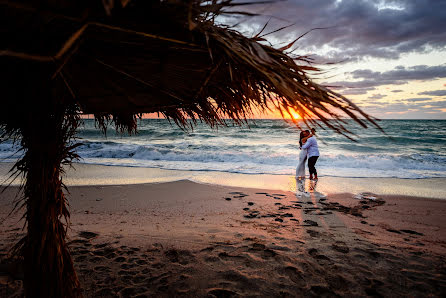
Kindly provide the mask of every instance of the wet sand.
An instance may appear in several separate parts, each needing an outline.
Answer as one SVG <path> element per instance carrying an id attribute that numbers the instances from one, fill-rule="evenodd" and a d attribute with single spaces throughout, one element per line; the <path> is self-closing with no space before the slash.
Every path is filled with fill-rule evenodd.
<path id="1" fill-rule="evenodd" d="M 103 185 L 123 185 L 148 183 L 171 182 L 181 180 L 189 180 L 199 183 L 223 185 L 233 187 L 244 187 L 290 191 L 294 192 L 296 188 L 294 169 L 291 170 L 292 175 L 248 174 L 244 174 L 213 171 L 194 171 L 168 170 L 156 168 L 151 168 L 97 165 L 93 164 L 73 163 L 73 167 L 65 167 L 64 183 L 68 186 Z M 446 178 L 405 179 L 393 178 L 355 178 L 326 176 L 322 175 L 317 188 L 320 192 L 331 193 L 347 193 L 372 192 L 382 194 L 425 197 L 432 198 L 446 199 Z M 10 163 L 0 162 L 0 182 L 8 181 L 9 171 L 14 164 Z M 13 184 L 17 186 L 20 182 L 18 178 Z"/>
<path id="2" fill-rule="evenodd" d="M 440 296 L 446 292 L 446 200 L 390 195 L 377 195 L 378 201 L 354 199 L 352 193 L 337 193 L 324 198 L 311 193 L 310 197 L 298 198 L 292 192 L 205 184 L 182 181 L 135 185 L 79 186 L 70 187 L 71 223 L 70 246 L 85 297 L 170 297 L 175 296 L 198 297 L 226 297 L 249 296 L 280 297 L 360 296 Z M 1 195 L 0 206 L 0 259 L 0 297 L 12 297 L 21 293 L 21 274 L 8 258 L 7 251 L 23 234 L 18 214 L 8 216 L 16 188 L 11 188 Z"/>

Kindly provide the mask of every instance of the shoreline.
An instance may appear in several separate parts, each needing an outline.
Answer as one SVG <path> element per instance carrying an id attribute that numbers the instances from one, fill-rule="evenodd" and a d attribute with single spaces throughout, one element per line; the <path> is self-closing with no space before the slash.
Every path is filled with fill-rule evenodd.
<path id="1" fill-rule="evenodd" d="M 125 185 L 168 182 L 188 180 L 200 183 L 233 187 L 243 187 L 265 189 L 273 189 L 294 192 L 296 185 L 294 176 L 258 174 L 239 174 L 223 172 L 166 170 L 157 168 L 148 168 L 95 165 L 91 164 L 73 163 L 73 168 L 66 168 L 66 174 L 63 178 L 64 183 L 69 187 L 87 185 Z M 397 178 L 350 178 L 323 176 L 318 181 L 317 190 L 326 194 L 371 192 L 382 195 L 399 195 L 442 199 L 446 199 L 446 178 L 401 179 Z M 0 163 L 0 181 L 5 181 L 8 171 L 13 163 Z"/>

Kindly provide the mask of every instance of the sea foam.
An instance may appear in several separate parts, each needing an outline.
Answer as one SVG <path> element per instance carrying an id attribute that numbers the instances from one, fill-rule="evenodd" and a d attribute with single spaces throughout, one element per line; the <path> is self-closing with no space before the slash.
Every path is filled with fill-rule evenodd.
<path id="1" fill-rule="evenodd" d="M 77 149 L 81 158 L 80 162 L 106 165 L 161 168 L 166 169 L 196 171 L 218 171 L 234 173 L 255 174 L 294 175 L 299 153 L 298 143 L 299 131 L 292 123 L 281 120 L 258 120 L 248 128 L 226 127 L 216 130 L 200 125 L 190 132 L 185 132 L 169 124 L 164 120 L 141 120 L 139 134 L 132 136 L 119 135 L 110 130 L 105 138 L 94 126 L 93 121 L 87 120 L 79 131 L 78 140 L 83 144 Z M 319 131 L 318 135 L 321 155 L 316 165 L 320 176 L 353 177 L 376 177 L 421 178 L 446 177 L 446 121 L 405 121 L 385 120 L 380 122 L 387 135 L 375 129 L 361 129 L 351 125 L 352 130 L 358 135 L 357 142 L 353 142 L 330 131 Z M 17 148 L 7 141 L 0 144 L 0 157 L 5 161 L 10 161 L 19 157 L 20 153 L 13 155 Z"/>

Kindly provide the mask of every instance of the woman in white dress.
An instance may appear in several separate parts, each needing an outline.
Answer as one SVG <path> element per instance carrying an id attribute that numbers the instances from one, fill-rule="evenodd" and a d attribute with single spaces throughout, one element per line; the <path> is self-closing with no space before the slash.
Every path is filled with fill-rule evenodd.
<path id="1" fill-rule="evenodd" d="M 307 129 L 306 131 L 302 131 L 300 134 L 300 141 L 299 139 L 300 148 L 299 161 L 296 170 L 296 194 L 297 196 L 308 195 L 308 194 L 305 190 L 305 166 L 307 159 L 307 149 L 302 149 L 302 146 L 306 141 L 310 135 L 310 133 Z"/>

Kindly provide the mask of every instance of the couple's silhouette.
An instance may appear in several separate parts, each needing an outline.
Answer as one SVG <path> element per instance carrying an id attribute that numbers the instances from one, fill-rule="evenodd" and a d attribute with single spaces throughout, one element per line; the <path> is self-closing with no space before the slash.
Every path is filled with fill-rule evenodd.
<path id="1" fill-rule="evenodd" d="M 317 171 L 315 167 L 317 161 L 319 157 L 319 151 L 317 141 L 315 135 L 315 131 L 314 127 L 311 131 L 307 130 L 301 132 L 299 141 L 300 147 L 299 162 L 296 169 L 296 195 L 300 196 L 304 196 L 309 195 L 307 191 L 305 185 L 306 177 L 305 164 L 308 159 L 308 164 L 310 183 L 309 190 L 311 191 L 315 190 L 318 180 Z"/>

